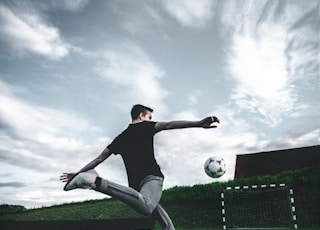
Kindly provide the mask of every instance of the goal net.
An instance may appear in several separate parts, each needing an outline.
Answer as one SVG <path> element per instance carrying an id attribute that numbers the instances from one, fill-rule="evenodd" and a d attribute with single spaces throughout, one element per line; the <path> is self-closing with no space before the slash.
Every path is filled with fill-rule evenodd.
<path id="1" fill-rule="evenodd" d="M 293 190 L 284 184 L 277 185 L 273 184 L 269 185 L 258 185 L 238 187 L 228 187 L 221 193 L 222 203 L 223 225 L 223 229 L 274 229 L 293 228 L 297 228 L 295 211 L 293 194 Z"/>

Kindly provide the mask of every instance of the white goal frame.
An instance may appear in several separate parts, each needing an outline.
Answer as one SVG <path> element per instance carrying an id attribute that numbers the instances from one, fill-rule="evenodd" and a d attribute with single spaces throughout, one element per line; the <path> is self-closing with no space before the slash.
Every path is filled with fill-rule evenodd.
<path id="1" fill-rule="evenodd" d="M 249 185 L 241 186 L 227 187 L 221 192 L 221 196 L 222 216 L 222 221 L 223 229 L 226 230 L 227 228 L 226 218 L 225 199 L 225 191 L 232 190 L 238 190 L 253 189 L 251 190 L 258 189 L 272 188 L 287 187 L 289 190 L 289 197 L 291 205 L 291 209 L 293 225 L 292 227 L 295 229 L 298 229 L 296 210 L 294 203 L 295 202 L 294 197 L 293 189 L 286 186 L 286 184 L 282 183 L 280 184 L 269 184 L 255 185 L 247 186 Z M 247 229 L 253 229 L 251 228 L 236 228 L 244 230 Z M 285 229 L 283 228 L 271 228 L 274 229 Z M 261 229 L 271 229 L 269 228 L 258 228 Z"/>

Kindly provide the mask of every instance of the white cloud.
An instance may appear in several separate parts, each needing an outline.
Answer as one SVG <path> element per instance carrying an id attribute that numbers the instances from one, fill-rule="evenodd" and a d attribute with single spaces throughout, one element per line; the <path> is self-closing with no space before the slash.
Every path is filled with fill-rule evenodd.
<path id="1" fill-rule="evenodd" d="M 266 98 L 273 97 L 278 92 L 284 89 L 287 85 L 286 60 L 284 53 L 285 51 L 285 29 L 276 25 L 265 25 L 259 28 L 259 38 L 247 34 L 243 35 L 235 35 L 233 39 L 233 43 L 231 48 L 233 52 L 230 57 L 229 62 L 233 76 L 238 80 L 241 85 L 238 87 L 243 87 L 247 89 L 259 97 Z"/>
<path id="2" fill-rule="evenodd" d="M 198 104 L 198 101 L 202 94 L 203 93 L 199 90 L 195 90 L 195 91 L 191 93 L 188 97 L 188 102 L 189 106 L 193 106 Z"/>
<path id="3" fill-rule="evenodd" d="M 214 1 L 208 0 L 165 0 L 164 3 L 165 8 L 172 16 L 176 18 L 176 20 L 184 26 L 189 27 L 201 27 L 205 25 L 212 19 L 213 15 L 213 11 Z"/>
<path id="4" fill-rule="evenodd" d="M 120 48 L 113 47 L 106 52 L 105 51 L 104 60 L 96 66 L 96 70 L 100 76 L 101 76 L 110 83 L 120 87 L 121 93 L 119 93 L 121 102 L 117 101 L 124 108 L 130 108 L 133 104 L 140 103 L 145 104 L 150 106 L 157 105 L 157 111 L 161 113 L 165 111 L 163 100 L 167 95 L 167 91 L 162 87 L 160 82 L 164 75 L 164 73 L 150 58 L 146 53 L 137 46 L 131 43 L 125 44 Z"/>
<path id="5" fill-rule="evenodd" d="M 289 114 L 297 109 L 296 98 L 294 88 L 290 87 L 291 81 L 288 77 L 285 52 L 286 46 L 286 30 L 281 26 L 273 24 L 264 24 L 257 28 L 254 34 L 234 34 L 231 46 L 231 54 L 228 59 L 228 63 L 232 76 L 236 83 L 232 99 L 242 108 L 262 116 L 262 121 L 272 126 L 279 124 L 284 114 Z"/>
<path id="6" fill-rule="evenodd" d="M 68 153 L 77 153 L 77 157 L 80 159 L 86 156 L 88 153 L 97 155 L 102 147 L 102 139 L 108 139 L 101 137 L 100 129 L 91 125 L 87 120 L 77 115 L 44 107 L 33 105 L 15 97 L 13 86 L 11 89 L 9 84 L 4 84 L 0 82 L 1 89 L 8 88 L 2 92 L 11 92 L 8 94 L 0 93 L 0 125 L 1 131 L 0 135 L 1 141 L 0 156 L 3 161 L 10 164 L 15 164 L 25 168 L 31 168 L 36 170 L 44 168 L 48 170 L 57 169 L 69 165 L 62 160 L 67 158 Z M 94 136 L 99 136 L 88 141 L 88 143 L 82 142 L 86 132 L 90 132 Z"/>
<path id="7" fill-rule="evenodd" d="M 90 1 L 91 0 L 62 0 L 63 4 L 62 4 L 65 9 L 72 11 L 78 11 L 84 8 Z M 59 4 L 59 2 L 55 1 L 52 2 L 54 5 L 55 3 Z"/>
<path id="8" fill-rule="evenodd" d="M 319 145 L 320 141 L 320 128 L 315 128 L 315 129 L 301 133 L 298 135 L 294 137 L 291 132 L 293 132 L 293 131 L 286 133 L 277 141 L 277 144 L 285 147 L 285 148 L 305 146 Z"/>
<path id="9" fill-rule="evenodd" d="M 8 204 L 13 204 L 22 205 L 28 208 L 38 208 L 51 205 L 67 203 L 95 199 L 101 199 L 107 197 L 103 194 L 99 193 L 95 193 L 89 190 L 76 190 L 69 192 L 63 191 L 63 184 L 57 179 L 55 180 L 48 180 L 38 179 L 28 183 L 28 187 L 21 188 L 16 188 L 13 190 L 8 190 L 9 192 L 2 195 L 0 201 L 1 203 Z M 41 186 L 38 185 L 41 184 Z"/>
<path id="10" fill-rule="evenodd" d="M 109 138 L 101 135 L 101 130 L 91 124 L 84 118 L 75 114 L 59 111 L 51 108 L 34 105 L 16 97 L 17 92 L 22 93 L 25 89 L 13 86 L 0 80 L 0 143 L 0 157 L 2 164 L 2 170 L 6 175 L 3 179 L 5 183 L 17 182 L 24 185 L 22 188 L 13 188 L 7 187 L 2 189 L 8 192 L 0 198 L 2 203 L 11 203 L 21 204 L 30 207 L 36 207 L 68 201 L 83 200 L 80 190 L 70 195 L 62 191 L 63 184 L 59 180 L 60 173 L 78 170 L 100 153 L 106 144 L 110 142 Z M 125 184 L 125 178 L 119 176 L 121 168 L 118 163 L 113 164 L 114 159 L 111 157 L 107 175 L 113 178 L 117 173 L 117 180 Z M 88 200 L 105 197 L 100 194 L 88 194 Z M 48 178 L 56 178 L 49 182 Z M 78 193 L 78 198 L 73 197 Z M 90 135 L 86 135 L 89 131 Z"/>
<path id="11" fill-rule="evenodd" d="M 297 1 L 297 4 L 290 4 L 290 15 L 288 11 L 289 18 L 292 18 L 292 23 L 289 24 L 289 27 L 287 52 L 286 52 L 288 61 L 287 66 L 291 78 L 295 79 L 295 87 L 303 99 L 304 100 L 308 100 L 313 102 L 312 106 L 317 106 L 320 99 L 320 94 L 316 93 L 320 90 L 320 81 L 319 77 L 320 73 L 320 55 L 319 57 L 320 49 L 319 28 L 320 22 L 319 7 L 319 1 L 310 1 L 307 5 Z M 312 95 L 318 95 L 313 99 Z"/>
<path id="12" fill-rule="evenodd" d="M 40 142 L 49 144 L 56 142 L 57 147 L 61 143 L 68 142 L 70 145 L 73 141 L 61 138 L 59 141 L 54 137 L 61 135 L 65 131 L 71 130 L 76 131 L 81 131 L 88 130 L 97 131 L 97 128 L 90 127 L 90 124 L 85 120 L 77 116 L 48 108 L 30 105 L 23 101 L 17 99 L 4 96 L 0 96 L 0 104 L 2 105 L 0 110 L 1 118 L 1 122 L 13 132 L 13 135 L 26 139 L 37 140 Z"/>
<path id="13" fill-rule="evenodd" d="M 28 52 L 40 55 L 45 56 L 52 59 L 59 59 L 64 57 L 68 55 L 69 51 L 68 45 L 61 38 L 58 29 L 52 26 L 46 24 L 46 22 L 38 15 L 34 13 L 23 12 L 20 10 L 13 11 L 4 5 L 0 4 L 0 34 L 3 40 L 10 44 L 13 49 L 21 53 Z"/>
<path id="14" fill-rule="evenodd" d="M 299 1 L 294 1 L 290 4 L 282 5 L 276 1 L 272 2 L 264 1 L 259 2 L 251 1 L 228 1 L 223 4 L 221 32 L 223 38 L 229 46 L 226 50 L 230 51 L 227 57 L 227 65 L 235 84 L 230 98 L 244 111 L 254 113 L 255 119 L 270 126 L 274 127 L 280 124 L 284 117 L 291 117 L 306 113 L 311 105 L 306 103 L 304 99 L 315 92 L 320 85 L 315 74 L 319 68 L 318 56 L 319 50 L 316 25 L 319 18 L 316 13 L 317 4 L 313 1 L 306 7 L 300 7 Z"/>

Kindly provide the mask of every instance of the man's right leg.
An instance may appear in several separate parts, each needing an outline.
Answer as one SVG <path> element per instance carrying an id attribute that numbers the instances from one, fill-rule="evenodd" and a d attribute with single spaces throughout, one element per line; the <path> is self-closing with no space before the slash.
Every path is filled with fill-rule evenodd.
<path id="1" fill-rule="evenodd" d="M 65 187 L 66 191 L 78 188 L 91 188 L 102 193 L 109 195 L 125 203 L 137 211 L 145 215 L 151 215 L 159 222 L 163 229 L 168 230 L 175 230 L 171 220 L 166 212 L 159 203 L 162 194 L 163 178 L 158 177 L 154 176 L 148 176 L 142 183 L 139 192 L 132 188 L 120 185 L 101 178 L 95 173 L 80 173 L 70 181 Z"/>
<path id="2" fill-rule="evenodd" d="M 108 195 L 121 201 L 125 203 L 134 209 L 138 212 L 145 215 L 151 215 L 158 203 L 161 197 L 163 180 L 162 178 L 149 180 L 143 186 L 139 192 L 134 189 L 133 188 L 117 184 L 107 180 L 101 178 L 97 178 L 96 182 L 96 186 L 94 190 Z"/>
<path id="3" fill-rule="evenodd" d="M 170 218 L 167 213 L 164 209 L 159 203 L 161 197 L 162 191 L 162 180 L 153 179 L 149 180 L 143 184 L 139 192 L 129 187 L 124 186 L 99 178 L 96 182 L 98 185 L 95 190 L 111 196 L 125 203 L 137 211 L 145 215 L 150 215 L 158 221 L 161 226 L 163 230 L 175 230 L 174 226 Z"/>

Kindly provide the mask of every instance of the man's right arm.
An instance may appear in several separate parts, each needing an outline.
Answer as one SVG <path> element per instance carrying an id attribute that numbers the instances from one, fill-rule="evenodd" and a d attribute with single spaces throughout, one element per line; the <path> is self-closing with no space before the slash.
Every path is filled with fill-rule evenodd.
<path id="1" fill-rule="evenodd" d="M 94 168 L 97 166 L 109 157 L 112 153 L 107 147 L 101 152 L 101 154 L 86 165 L 78 172 L 84 172 Z"/>
<path id="2" fill-rule="evenodd" d="M 86 165 L 80 170 L 76 173 L 64 173 L 60 176 L 60 180 L 63 182 L 67 182 L 73 178 L 73 177 L 79 173 L 87 171 L 93 169 L 98 165 L 108 158 L 112 153 L 107 147 L 101 152 L 101 154 Z"/>

